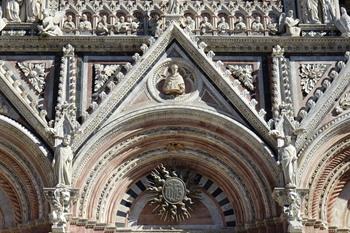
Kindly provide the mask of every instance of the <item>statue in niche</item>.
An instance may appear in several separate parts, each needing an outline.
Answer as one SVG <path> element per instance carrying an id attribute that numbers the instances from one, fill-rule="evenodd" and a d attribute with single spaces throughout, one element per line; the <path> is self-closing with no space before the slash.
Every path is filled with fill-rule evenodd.
<path id="1" fill-rule="evenodd" d="M 174 64 L 172 64 L 168 69 L 169 73 L 166 77 L 162 88 L 163 93 L 167 95 L 172 95 L 176 96 L 184 94 L 185 90 L 185 84 L 184 80 L 182 76 L 178 71 L 178 65 Z"/>
<path id="2" fill-rule="evenodd" d="M 71 32 L 75 30 L 76 28 L 76 26 L 74 22 L 73 23 L 73 19 L 72 15 L 68 15 L 66 20 L 63 25 L 63 30 L 67 32 Z"/>
<path id="3" fill-rule="evenodd" d="M 4 0 L 3 3 L 4 14 L 4 18 L 11 22 L 21 22 L 20 13 L 20 9 L 22 2 L 22 0 Z"/>
<path id="4" fill-rule="evenodd" d="M 43 18 L 42 12 L 43 8 L 43 5 L 42 0 L 26 0 L 25 5 L 26 22 L 35 22 Z"/>
<path id="5" fill-rule="evenodd" d="M 253 22 L 251 26 L 252 31 L 255 32 L 263 32 L 264 30 L 264 26 L 261 22 L 261 17 L 259 16 L 257 16 Z"/>
<path id="6" fill-rule="evenodd" d="M 239 22 L 235 23 L 235 31 L 238 32 L 243 32 L 245 31 L 247 27 L 246 24 L 245 24 L 242 16 L 239 16 L 237 20 Z"/>
<path id="7" fill-rule="evenodd" d="M 73 152 L 70 145 L 71 143 L 71 137 L 67 134 L 63 139 L 61 143 L 56 148 L 54 154 L 55 158 L 54 169 L 58 184 L 62 184 L 67 186 L 71 186 L 72 182 L 72 170 Z"/>
<path id="8" fill-rule="evenodd" d="M 324 19 L 324 23 L 331 23 L 335 20 L 334 3 L 332 0 L 325 0 L 323 1 L 324 5 L 323 3 Z"/>
<path id="9" fill-rule="evenodd" d="M 119 30 L 117 31 L 125 33 L 128 29 L 128 24 L 125 20 L 125 17 L 123 16 L 121 16 L 119 20 L 119 25 L 118 23 L 119 27 Z"/>
<path id="10" fill-rule="evenodd" d="M 192 17 L 188 15 L 188 16 L 181 21 L 181 26 L 184 28 L 190 30 L 188 31 L 193 31 L 195 28 L 195 22 L 192 18 Z"/>
<path id="11" fill-rule="evenodd" d="M 107 18 L 106 14 L 105 16 L 104 14 L 101 19 L 98 23 L 96 27 L 96 34 L 99 35 L 103 36 L 104 35 L 108 35 L 109 33 Z"/>
<path id="12" fill-rule="evenodd" d="M 345 8 L 343 7 L 341 7 L 341 17 L 339 18 L 335 21 L 335 25 L 342 34 L 342 36 L 346 37 L 350 37 L 350 17 L 347 12 Z"/>
<path id="13" fill-rule="evenodd" d="M 279 20 L 280 30 L 281 33 L 285 33 L 282 35 L 289 36 L 300 36 L 301 28 L 298 27 L 299 21 L 300 23 L 299 19 L 294 19 L 294 14 L 293 10 L 289 10 L 287 14 L 287 15 L 284 13 L 282 13 Z"/>
<path id="14" fill-rule="evenodd" d="M 159 37 L 161 34 L 163 30 L 162 29 L 162 21 L 159 15 L 157 14 L 155 14 L 151 16 L 151 19 L 149 23 L 149 27 L 151 34 L 155 36 L 155 37 Z"/>
<path id="15" fill-rule="evenodd" d="M 221 17 L 219 22 L 218 27 L 219 34 L 227 34 L 227 30 L 229 30 L 229 25 L 226 21 L 225 17 Z"/>
<path id="16" fill-rule="evenodd" d="M 168 5 L 168 14 L 178 14 L 179 12 L 179 6 L 177 0 L 169 0 Z"/>
<path id="17" fill-rule="evenodd" d="M 85 32 L 90 31 L 92 30 L 92 26 L 90 21 L 89 21 L 87 16 L 86 14 L 82 14 L 82 19 L 79 25 L 79 29 L 81 32 Z"/>
<path id="18" fill-rule="evenodd" d="M 209 21 L 208 17 L 204 16 L 203 19 L 203 20 L 200 25 L 200 28 L 201 34 L 205 34 L 211 32 L 213 28 L 212 24 Z"/>
<path id="19" fill-rule="evenodd" d="M 321 5 L 320 0 L 304 0 L 302 3 L 302 5 L 306 6 L 306 23 L 317 24 L 321 24 L 320 16 L 319 16 Z"/>

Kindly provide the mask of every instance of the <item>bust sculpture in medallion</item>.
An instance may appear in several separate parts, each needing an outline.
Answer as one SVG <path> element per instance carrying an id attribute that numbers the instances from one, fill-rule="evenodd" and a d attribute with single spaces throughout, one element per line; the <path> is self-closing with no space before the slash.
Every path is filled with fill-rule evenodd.
<path id="1" fill-rule="evenodd" d="M 184 94 L 185 90 L 185 84 L 184 79 L 178 70 L 178 65 L 174 64 L 171 64 L 169 68 L 169 73 L 166 77 L 162 88 L 163 93 L 167 95 L 174 95 L 176 96 Z"/>

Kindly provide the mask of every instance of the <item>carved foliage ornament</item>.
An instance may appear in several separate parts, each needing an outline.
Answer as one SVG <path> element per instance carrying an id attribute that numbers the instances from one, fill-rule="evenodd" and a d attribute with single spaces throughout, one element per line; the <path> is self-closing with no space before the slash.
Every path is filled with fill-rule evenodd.
<path id="1" fill-rule="evenodd" d="M 33 89 L 39 93 L 41 93 L 43 90 L 45 82 L 44 78 L 45 78 L 45 64 L 26 62 L 18 62 L 17 64 L 20 69 Z"/>
<path id="2" fill-rule="evenodd" d="M 317 82 L 320 80 L 327 69 L 327 65 L 323 64 L 301 64 L 300 69 L 301 87 L 304 95 L 306 95 L 310 93 L 314 88 Z"/>
<path id="3" fill-rule="evenodd" d="M 234 77 L 238 78 L 244 87 L 251 91 L 254 91 L 255 87 L 254 85 L 255 79 L 254 75 L 253 74 L 253 69 L 252 65 L 229 65 L 228 67 L 230 71 L 231 71 Z"/>
<path id="4" fill-rule="evenodd" d="M 153 212 L 160 216 L 161 219 L 165 222 L 180 222 L 184 220 L 189 219 L 191 216 L 190 212 L 194 204 L 193 200 L 198 199 L 198 193 L 192 189 L 188 188 L 183 180 L 181 179 L 175 171 L 170 171 L 165 168 L 163 164 L 161 164 L 152 171 L 151 175 L 153 179 L 150 182 L 147 190 L 151 195 L 150 205 L 151 203 L 153 207 L 154 205 Z M 190 184 L 188 182 L 185 183 Z"/>
<path id="5" fill-rule="evenodd" d="M 106 65 L 96 64 L 94 65 L 95 73 L 95 79 L 94 92 L 98 92 L 99 91 L 101 87 L 103 87 L 108 80 L 118 77 L 118 75 L 121 69 L 120 65 Z"/>

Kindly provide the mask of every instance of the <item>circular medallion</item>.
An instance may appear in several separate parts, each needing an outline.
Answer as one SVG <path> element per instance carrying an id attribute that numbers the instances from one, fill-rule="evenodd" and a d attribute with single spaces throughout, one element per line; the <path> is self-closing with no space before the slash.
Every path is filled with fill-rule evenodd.
<path id="1" fill-rule="evenodd" d="M 186 60 L 178 58 L 168 58 L 163 62 L 155 67 L 148 78 L 147 82 L 147 86 L 150 96 L 154 99 L 159 102 L 168 103 L 170 102 L 175 103 L 181 103 L 184 101 L 192 101 L 199 97 L 199 94 L 202 89 L 203 83 L 202 79 L 200 76 L 200 72 Z"/>
<path id="2" fill-rule="evenodd" d="M 167 178 L 163 186 L 163 196 L 166 201 L 171 204 L 176 204 L 180 202 L 185 198 L 186 194 L 186 187 L 184 182 L 180 179 L 176 177 Z"/>

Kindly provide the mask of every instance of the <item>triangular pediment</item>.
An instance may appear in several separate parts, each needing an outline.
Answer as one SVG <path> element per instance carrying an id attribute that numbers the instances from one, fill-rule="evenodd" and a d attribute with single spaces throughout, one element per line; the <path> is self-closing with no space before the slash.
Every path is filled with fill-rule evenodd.
<path id="1" fill-rule="evenodd" d="M 214 55 L 212 51 L 205 53 L 205 43 L 199 42 L 197 37 L 179 27 L 176 23 L 172 23 L 164 33 L 156 40 L 150 40 L 150 45 L 142 45 L 143 55 L 135 54 L 132 58 L 136 61 L 129 69 L 127 73 L 122 75 L 116 86 L 112 88 L 108 94 L 103 96 L 103 100 L 98 105 L 83 124 L 81 130 L 85 133 L 78 135 L 72 147 L 77 148 L 97 129 L 107 122 L 111 117 L 129 109 L 133 106 L 141 105 L 145 102 L 156 104 L 161 104 L 181 102 L 184 104 L 199 104 L 206 105 L 207 107 L 230 116 L 236 120 L 243 122 L 272 146 L 275 142 L 269 134 L 269 128 L 264 118 L 264 111 L 257 109 L 257 101 L 248 97 L 246 90 L 233 81 L 230 72 L 221 61 L 213 61 Z M 159 81 L 167 76 L 169 72 L 169 66 L 173 63 L 180 63 L 178 71 L 184 77 L 186 90 L 175 98 L 168 94 L 164 95 L 162 88 L 163 84 Z"/>
<path id="2" fill-rule="evenodd" d="M 143 108 L 154 106 L 161 104 L 166 105 L 193 106 L 217 112 L 228 116 L 249 127 L 249 125 L 225 98 L 205 74 L 190 58 L 175 41 L 173 42 L 142 79 L 133 89 L 132 91 L 114 112 L 110 118 L 110 120 L 124 114 Z M 185 88 L 184 93 L 180 95 L 163 94 L 164 84 L 169 73 L 169 69 L 172 64 L 176 64 L 179 68 L 180 79 L 184 79 Z"/>

